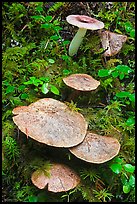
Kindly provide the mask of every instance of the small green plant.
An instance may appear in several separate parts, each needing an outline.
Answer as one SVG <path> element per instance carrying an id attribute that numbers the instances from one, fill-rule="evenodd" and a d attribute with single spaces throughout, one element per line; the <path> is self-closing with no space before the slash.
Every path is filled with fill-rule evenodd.
<path id="1" fill-rule="evenodd" d="M 98 198 L 98 200 L 100 200 L 102 202 L 106 202 L 111 201 L 111 198 L 115 196 L 111 193 L 107 191 L 109 190 L 106 189 L 104 189 L 99 191 L 93 190 L 93 192 L 96 198 Z"/>
<path id="2" fill-rule="evenodd" d="M 6 156 L 9 160 L 9 161 L 14 162 L 15 162 L 17 158 L 19 158 L 20 153 L 19 148 L 17 144 L 15 139 L 9 136 L 8 135 L 5 139 L 4 141 L 3 139 L 3 144 L 2 142 L 3 146 L 4 152 Z"/>
<path id="3" fill-rule="evenodd" d="M 128 106 L 131 102 L 135 103 L 135 93 L 131 93 L 127 91 L 123 91 L 116 93 L 116 97 L 120 99 L 124 99 L 125 102 Z M 126 100 L 127 99 L 129 100 Z"/>
<path id="4" fill-rule="evenodd" d="M 102 69 L 98 71 L 98 76 L 101 77 L 106 77 L 110 76 L 114 78 L 119 77 L 120 81 L 121 80 L 124 78 L 129 78 L 128 74 L 134 71 L 128 66 L 126 65 L 119 65 L 114 68 L 108 69 L 110 70 L 104 69 Z"/>
<path id="5" fill-rule="evenodd" d="M 85 179 L 89 178 L 91 182 L 94 182 L 94 184 L 96 180 L 100 178 L 100 177 L 95 170 L 87 169 L 82 169 L 84 170 L 80 170 L 80 174 L 81 178 L 85 180 Z"/>
<path id="6" fill-rule="evenodd" d="M 135 175 L 134 177 L 135 166 L 131 165 L 133 164 L 125 163 L 124 160 L 118 157 L 117 157 L 113 159 L 113 163 L 109 166 L 110 168 L 114 173 L 119 175 L 122 183 L 123 188 L 122 186 L 123 191 L 125 194 L 129 193 L 132 188 L 135 188 Z"/>
<path id="7" fill-rule="evenodd" d="M 23 83 L 26 85 L 34 85 L 36 88 L 33 89 L 37 92 L 40 91 L 44 94 L 47 94 L 49 91 L 55 94 L 55 95 L 59 95 L 60 93 L 57 87 L 56 87 L 50 83 L 50 78 L 48 77 L 40 77 L 39 79 L 35 77 L 30 77 L 30 79 L 26 82 Z"/>
<path id="8" fill-rule="evenodd" d="M 24 186 L 20 186 L 22 185 L 18 182 L 16 182 L 14 187 L 14 191 L 16 194 L 14 195 L 16 200 L 17 201 L 21 201 L 25 202 L 23 201 L 30 202 L 37 202 L 38 199 L 37 196 L 34 195 L 36 190 L 31 186 L 28 185 Z"/>

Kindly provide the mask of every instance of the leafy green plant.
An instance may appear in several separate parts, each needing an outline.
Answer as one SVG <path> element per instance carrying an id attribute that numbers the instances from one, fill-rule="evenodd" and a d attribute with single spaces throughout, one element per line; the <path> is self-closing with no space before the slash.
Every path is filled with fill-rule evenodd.
<path id="1" fill-rule="evenodd" d="M 116 97 L 121 99 L 125 99 L 128 98 L 129 100 L 130 101 L 125 103 L 130 104 L 130 102 L 136 103 L 135 102 L 135 93 L 133 93 L 131 94 L 130 92 L 126 91 L 122 91 L 117 93 L 116 92 Z"/>
<path id="2" fill-rule="evenodd" d="M 61 94 L 60 93 L 57 87 L 56 87 L 50 83 L 50 78 L 48 77 L 41 77 L 38 79 L 35 77 L 31 77 L 29 78 L 31 79 L 26 82 L 23 83 L 26 85 L 33 85 L 37 88 L 33 89 L 37 92 L 41 90 L 42 93 L 45 94 L 46 94 L 50 91 L 55 94 L 57 95 Z"/>
<path id="3" fill-rule="evenodd" d="M 99 77 L 103 77 L 112 76 L 114 78 L 119 77 L 120 81 L 121 80 L 126 77 L 127 78 L 129 78 L 128 74 L 134 71 L 128 66 L 126 65 L 119 65 L 114 68 L 108 70 L 106 69 L 102 69 L 98 71 L 98 75 Z"/>
<path id="4" fill-rule="evenodd" d="M 123 192 L 126 194 L 129 193 L 132 188 L 135 188 L 135 178 L 134 176 L 135 166 L 131 165 L 133 164 L 125 163 L 124 160 L 118 157 L 117 157 L 113 159 L 113 163 L 110 166 L 110 168 L 114 173 L 119 175 L 122 183 L 123 188 Z"/>

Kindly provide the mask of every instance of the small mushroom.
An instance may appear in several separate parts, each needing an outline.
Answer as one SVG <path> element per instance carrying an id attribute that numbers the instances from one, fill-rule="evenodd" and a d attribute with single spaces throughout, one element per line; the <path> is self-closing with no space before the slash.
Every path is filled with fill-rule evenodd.
<path id="1" fill-rule="evenodd" d="M 76 145 L 83 141 L 84 138 L 86 134 L 87 128 L 87 123 L 84 118 L 83 115 L 77 112 L 73 111 L 70 110 L 68 106 L 64 103 L 54 99 L 50 98 L 45 98 L 37 101 L 33 103 L 28 106 L 23 106 L 17 107 L 13 109 L 13 114 L 15 115 L 13 118 L 14 123 L 17 125 L 20 130 L 28 136 L 37 141 L 49 145 L 57 147 L 71 147 Z"/>
<path id="2" fill-rule="evenodd" d="M 99 30 L 98 32 L 101 39 L 102 46 L 104 50 L 107 50 L 102 54 L 106 57 L 113 56 L 117 54 L 121 49 L 123 45 L 123 43 L 125 43 L 127 39 L 127 37 L 128 36 L 119 34 L 112 32 L 111 32 L 107 30 L 103 31 L 104 30 Z"/>
<path id="3" fill-rule="evenodd" d="M 73 74 L 68 76 L 64 78 L 63 79 L 64 83 L 68 86 L 74 89 L 74 90 L 70 96 L 69 96 L 67 100 L 69 101 L 75 99 L 73 98 L 79 97 L 77 96 L 81 93 L 79 92 L 90 91 L 97 89 L 97 88 L 100 84 L 100 82 L 96 80 L 91 76 L 86 74 Z"/>
<path id="4" fill-rule="evenodd" d="M 50 176 L 48 176 L 45 174 L 43 169 L 36 170 L 32 175 L 31 178 L 33 184 L 40 189 L 44 189 L 48 184 L 48 191 L 55 192 L 55 193 L 60 192 L 64 192 L 74 188 L 80 183 L 80 178 L 76 173 L 75 171 L 71 169 L 67 166 L 63 164 L 61 164 L 55 163 L 51 165 L 51 167 L 49 171 Z"/>
<path id="5" fill-rule="evenodd" d="M 98 164 L 106 162 L 110 160 L 116 156 L 119 152 L 120 148 L 120 144 L 116 138 L 106 136 L 102 136 L 91 132 L 88 132 L 82 143 L 74 147 L 70 148 L 69 149 L 71 153 L 82 160 L 92 163 L 96 163 Z"/>
<path id="6" fill-rule="evenodd" d="M 76 34 L 72 40 L 69 47 L 69 55 L 72 56 L 76 54 L 77 54 L 77 52 L 81 43 L 82 42 L 87 30 L 87 29 L 92 30 L 96 30 L 104 28 L 104 23 L 88 16 L 82 15 L 68 15 L 66 19 L 68 23 L 69 23 L 78 27 L 79 28 Z"/>

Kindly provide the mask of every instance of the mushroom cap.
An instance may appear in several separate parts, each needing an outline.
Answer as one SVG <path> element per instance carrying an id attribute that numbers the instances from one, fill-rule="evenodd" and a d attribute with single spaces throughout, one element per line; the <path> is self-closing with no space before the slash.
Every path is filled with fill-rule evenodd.
<path id="1" fill-rule="evenodd" d="M 67 166 L 63 164 L 58 164 L 56 163 L 52 164 L 51 168 L 49 171 L 50 175 L 49 177 L 45 175 L 44 170 L 39 169 L 32 173 L 31 179 L 34 185 L 38 187 L 40 189 L 44 189 L 47 185 L 48 183 L 48 191 L 55 192 L 62 192 L 67 191 L 76 187 L 80 182 L 80 177 L 71 169 Z"/>
<path id="2" fill-rule="evenodd" d="M 74 89 L 81 91 L 91 91 L 96 89 L 100 84 L 100 82 L 96 80 L 91 76 L 86 74 L 71 74 L 73 75 L 69 75 L 68 77 L 63 78 L 64 83 L 68 86 Z"/>
<path id="3" fill-rule="evenodd" d="M 86 136 L 82 143 L 74 147 L 70 148 L 69 147 L 70 152 L 76 156 L 77 157 L 85 161 L 92 163 L 97 163 L 97 164 L 106 162 L 110 160 L 118 154 L 120 149 L 120 144 L 116 138 L 106 136 L 102 136 L 91 132 L 88 132 Z"/>
<path id="4" fill-rule="evenodd" d="M 125 43 L 127 39 L 127 36 L 125 35 L 123 35 L 111 32 L 107 30 L 105 31 L 99 31 L 99 34 L 100 36 L 103 49 L 106 50 L 103 54 L 103 55 L 107 57 L 116 55 L 121 49 L 123 45 L 123 43 Z"/>
<path id="5" fill-rule="evenodd" d="M 37 141 L 49 145 L 57 147 L 71 147 L 76 145 L 83 141 L 84 138 L 86 134 L 87 128 L 87 123 L 84 118 L 83 115 L 77 112 L 73 111 L 70 110 L 67 105 L 62 102 L 59 101 L 51 98 L 45 98 L 37 101 L 33 103 L 28 106 L 23 106 L 17 107 L 13 109 L 13 114 L 16 114 L 13 118 L 14 123 L 17 125 L 20 130 L 28 136 Z"/>
<path id="6" fill-rule="evenodd" d="M 97 19 L 89 17 L 90 16 L 80 15 L 69 15 L 68 17 L 67 15 L 67 19 L 66 17 L 67 22 L 80 28 L 88 29 L 92 30 L 96 30 L 104 28 L 104 23 L 100 21 L 97 20 Z"/>

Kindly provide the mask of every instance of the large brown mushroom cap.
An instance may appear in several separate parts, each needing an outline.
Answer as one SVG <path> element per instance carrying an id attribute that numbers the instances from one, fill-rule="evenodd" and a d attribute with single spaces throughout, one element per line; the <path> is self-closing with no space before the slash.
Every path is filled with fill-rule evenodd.
<path id="1" fill-rule="evenodd" d="M 80 177 L 71 169 L 67 166 L 63 164 L 57 164 L 57 163 L 52 165 L 50 170 L 49 171 L 50 175 L 49 177 L 45 175 L 44 170 L 37 170 L 32 174 L 31 179 L 34 185 L 38 187 L 40 189 L 44 189 L 47 185 L 48 183 L 48 190 L 54 192 L 62 192 L 67 191 L 76 187 L 80 182 Z"/>
<path id="2" fill-rule="evenodd" d="M 101 31 L 103 30 L 99 31 L 99 34 L 100 36 L 103 49 L 106 50 L 103 55 L 107 57 L 116 55 L 121 49 L 123 45 L 126 41 L 127 40 L 127 36 L 125 35 L 123 35 L 111 32 L 106 30 L 107 31 Z"/>
<path id="3" fill-rule="evenodd" d="M 64 83 L 68 86 L 74 89 L 81 91 L 91 91 L 96 89 L 100 84 L 100 82 L 96 80 L 92 77 L 90 75 L 84 74 L 71 74 L 73 75 L 69 75 L 68 77 L 63 78 Z"/>
<path id="4" fill-rule="evenodd" d="M 67 22 L 80 28 L 88 29 L 92 30 L 96 30 L 104 28 L 104 23 L 100 21 L 97 20 L 97 19 L 89 17 L 90 16 L 80 15 L 69 15 L 68 17 L 67 15 L 67 19 L 66 17 Z"/>
<path id="5" fill-rule="evenodd" d="M 49 98 L 44 98 L 46 99 L 41 99 L 33 103 L 28 106 L 21 106 L 13 109 L 13 114 L 16 114 L 13 118 L 14 123 L 17 125 L 20 130 L 28 136 L 37 141 L 49 145 L 57 147 L 71 147 L 76 145 L 83 141 L 84 138 L 86 134 L 87 128 L 87 123 L 84 118 L 83 115 L 77 112 L 71 111 L 66 104 L 57 100 Z"/>
<path id="6" fill-rule="evenodd" d="M 116 138 L 109 137 L 107 136 L 103 136 L 93 133 L 89 132 L 86 136 L 82 143 L 74 147 L 70 148 L 69 147 L 70 152 L 76 156 L 77 157 L 85 161 L 93 163 L 97 163 L 97 164 L 106 162 L 110 160 L 118 154 L 120 149 L 120 144 Z"/>

